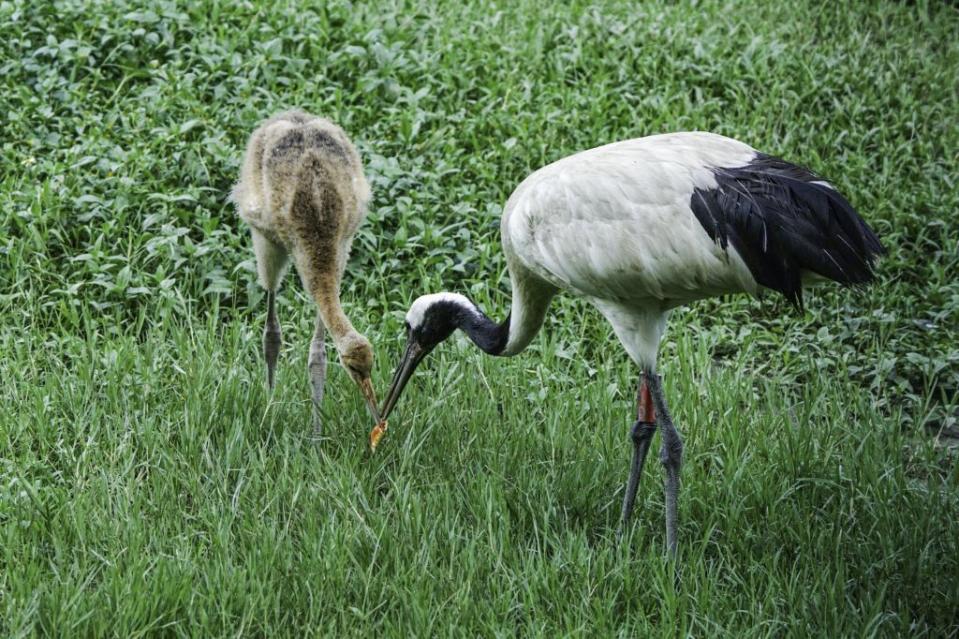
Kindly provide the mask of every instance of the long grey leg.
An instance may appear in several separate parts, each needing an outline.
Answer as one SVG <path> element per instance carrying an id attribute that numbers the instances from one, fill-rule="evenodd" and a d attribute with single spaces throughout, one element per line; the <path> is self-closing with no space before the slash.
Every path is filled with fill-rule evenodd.
<path id="1" fill-rule="evenodd" d="M 634 450 L 629 477 L 623 500 L 621 527 L 620 534 L 624 531 L 633 510 L 636 495 L 644 463 L 650 447 L 652 437 L 656 429 L 655 419 L 649 406 L 648 389 L 646 385 L 645 376 L 641 376 L 637 389 L 637 421 L 632 425 L 631 434 Z"/>
<path id="2" fill-rule="evenodd" d="M 647 377 L 655 407 L 658 423 L 662 430 L 662 446 L 660 452 L 660 458 L 666 472 L 666 532 L 668 552 L 673 556 L 677 555 L 678 497 L 680 482 L 679 475 L 682 461 L 683 443 L 681 438 L 670 417 L 662 389 L 660 378 L 655 373 L 649 372 Z"/>
<path id="3" fill-rule="evenodd" d="M 632 427 L 631 433 L 634 449 L 630 473 L 624 497 L 622 509 L 622 527 L 624 530 L 632 513 L 639 482 L 644 464 L 650 445 L 652 437 L 656 429 L 656 425 L 636 420 Z"/>
<path id="4" fill-rule="evenodd" d="M 270 390 L 274 389 L 276 363 L 281 343 L 281 335 L 280 326 L 276 316 L 275 301 L 275 291 L 267 291 L 268 311 L 263 336 L 263 345 L 264 355 L 267 366 L 267 385 Z"/>
<path id="5" fill-rule="evenodd" d="M 324 392 L 326 368 L 325 328 L 318 313 L 315 323 L 315 327 L 309 354 L 308 365 L 312 391 L 313 411 L 313 437 L 319 439 L 322 435 L 322 420 L 320 410 Z"/>

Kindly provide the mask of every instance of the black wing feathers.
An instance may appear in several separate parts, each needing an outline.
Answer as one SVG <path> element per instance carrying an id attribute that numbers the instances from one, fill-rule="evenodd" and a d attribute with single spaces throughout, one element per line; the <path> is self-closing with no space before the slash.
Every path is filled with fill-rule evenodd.
<path id="1" fill-rule="evenodd" d="M 711 189 L 695 189 L 690 202 L 693 212 L 710 237 L 725 249 L 731 243 L 760 285 L 779 291 L 797 307 L 802 308 L 802 273 L 806 270 L 847 285 L 864 284 L 874 279 L 873 263 L 884 250 L 876 236 L 844 197 L 807 169 L 760 153 L 752 162 L 742 167 L 714 169 L 717 186 Z"/>

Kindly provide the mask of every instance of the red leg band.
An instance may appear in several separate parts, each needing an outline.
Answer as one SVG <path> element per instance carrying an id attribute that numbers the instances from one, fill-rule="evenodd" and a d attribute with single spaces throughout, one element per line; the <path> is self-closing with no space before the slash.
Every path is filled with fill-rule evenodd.
<path id="1" fill-rule="evenodd" d="M 653 401 L 644 375 L 640 384 L 637 399 L 637 417 L 638 421 L 646 423 L 656 423 L 656 419 Z"/>

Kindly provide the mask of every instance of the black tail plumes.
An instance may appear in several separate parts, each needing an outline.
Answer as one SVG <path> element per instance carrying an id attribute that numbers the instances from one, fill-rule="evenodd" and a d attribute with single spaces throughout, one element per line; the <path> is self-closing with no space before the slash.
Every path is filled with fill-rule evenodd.
<path id="1" fill-rule="evenodd" d="M 713 169 L 718 186 L 711 189 L 695 189 L 691 199 L 691 209 L 710 237 L 725 249 L 731 243 L 760 285 L 779 291 L 797 307 L 802 308 L 802 272 L 809 271 L 846 285 L 864 284 L 874 279 L 873 263 L 884 250 L 877 237 L 842 195 L 809 170 L 760 153 L 752 162 L 742 167 Z"/>

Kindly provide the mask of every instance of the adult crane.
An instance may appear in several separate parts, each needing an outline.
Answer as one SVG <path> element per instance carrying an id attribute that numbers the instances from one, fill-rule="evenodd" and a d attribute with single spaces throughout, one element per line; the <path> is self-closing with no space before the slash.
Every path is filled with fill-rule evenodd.
<path id="1" fill-rule="evenodd" d="M 586 298 L 603 314 L 641 372 L 637 392 L 637 418 L 632 427 L 633 457 L 622 508 L 622 524 L 628 523 L 650 441 L 658 425 L 662 432 L 661 461 L 665 468 L 666 549 L 675 556 L 677 548 L 677 504 L 683 443 L 670 415 L 656 368 L 658 349 L 670 310 L 698 299 L 765 288 L 778 291 L 801 310 L 803 281 L 826 278 L 850 286 L 872 281 L 874 263 L 883 250 L 877 237 L 837 189 L 807 169 L 759 152 L 741 142 L 711 133 L 690 132 L 657 135 L 609 144 L 561 159 L 529 175 L 509 197 L 501 222 L 501 234 L 512 286 L 511 312 L 501 324 L 491 320 L 469 299 L 453 292 L 425 295 L 415 299 L 406 316 L 407 345 L 381 410 L 383 420 L 389 416 L 414 370 L 424 357 L 459 328 L 481 349 L 490 355 L 513 356 L 523 351 L 541 327 L 552 297 L 561 290 Z"/>

